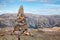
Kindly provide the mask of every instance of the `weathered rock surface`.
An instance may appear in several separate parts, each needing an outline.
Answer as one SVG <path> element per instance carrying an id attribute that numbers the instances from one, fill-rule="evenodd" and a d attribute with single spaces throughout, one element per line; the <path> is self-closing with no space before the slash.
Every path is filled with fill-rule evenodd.
<path id="1" fill-rule="evenodd" d="M 52 15 L 48 16 L 40 15 L 30 14 L 26 14 L 25 12 L 25 14 L 27 18 L 26 20 L 27 20 L 28 27 L 32 28 L 45 27 L 56 27 L 54 26 L 60 27 L 60 15 Z M 6 27 L 14 27 L 15 25 L 16 20 L 17 16 L 16 14 L 4 14 L 0 15 L 0 26 L 1 28 Z M 1 18 L 2 18 L 2 19 L 1 20 Z"/>

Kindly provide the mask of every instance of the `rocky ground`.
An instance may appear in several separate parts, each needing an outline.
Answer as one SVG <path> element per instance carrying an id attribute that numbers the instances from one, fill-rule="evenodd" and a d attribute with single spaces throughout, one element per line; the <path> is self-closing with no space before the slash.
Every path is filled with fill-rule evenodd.
<path id="1" fill-rule="evenodd" d="M 60 40 L 60 30 L 59 32 L 60 28 L 59 27 L 55 28 L 57 27 L 53 28 L 45 28 L 33 29 L 29 29 L 29 31 L 34 35 L 32 36 L 21 35 L 20 38 L 22 40 Z M 0 28 L 0 40 L 18 40 L 17 36 L 15 35 L 11 35 L 13 28 Z"/>

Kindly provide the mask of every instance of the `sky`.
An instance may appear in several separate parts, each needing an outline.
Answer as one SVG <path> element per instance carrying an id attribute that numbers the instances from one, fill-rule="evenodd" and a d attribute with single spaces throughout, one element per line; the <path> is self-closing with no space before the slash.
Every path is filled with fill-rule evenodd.
<path id="1" fill-rule="evenodd" d="M 0 0 L 0 14 L 7 13 L 18 13 L 18 11 L 21 5 L 23 5 L 24 9 L 24 13 L 30 13 L 42 15 L 60 15 L 60 0 Z"/>

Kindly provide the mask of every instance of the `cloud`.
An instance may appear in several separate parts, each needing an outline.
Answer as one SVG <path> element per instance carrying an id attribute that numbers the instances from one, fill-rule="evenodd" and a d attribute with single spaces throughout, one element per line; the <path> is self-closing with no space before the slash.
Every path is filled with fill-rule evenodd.
<path id="1" fill-rule="evenodd" d="M 20 1 L 25 1 L 29 2 L 33 1 L 36 2 L 34 1 L 39 2 L 48 2 L 50 0 L 17 0 Z"/>
<path id="2" fill-rule="evenodd" d="M 38 0 L 18 0 L 19 2 L 23 1 L 24 2 L 29 2 L 36 1 Z"/>
<path id="3" fill-rule="evenodd" d="M 1 9 L 0 12 L 2 12 Z"/>
<path id="4" fill-rule="evenodd" d="M 38 0 L 41 2 L 49 2 L 49 0 Z"/>
<path id="5" fill-rule="evenodd" d="M 11 3 L 13 3 L 17 1 L 20 2 L 38 2 L 47 3 L 51 3 L 56 4 L 54 3 L 59 4 L 60 4 L 60 0 L 1 0 L 3 1 Z"/>
<path id="6" fill-rule="evenodd" d="M 35 13 L 37 13 L 45 15 L 49 15 L 54 14 L 59 15 L 60 13 L 60 9 L 38 9 L 40 10 L 36 10 Z"/>
<path id="7" fill-rule="evenodd" d="M 60 8 L 56 8 L 58 9 L 30 9 L 25 11 L 25 13 L 30 13 L 43 15 L 60 15 Z"/>
<path id="8" fill-rule="evenodd" d="M 29 2 L 33 1 L 36 2 L 34 1 L 39 2 L 49 2 L 49 0 L 17 0 L 20 1 L 25 1 Z"/>
<path id="9" fill-rule="evenodd" d="M 38 1 L 36 0 L 25 0 L 28 1 Z"/>
<path id="10" fill-rule="evenodd" d="M 19 2 L 23 1 L 21 2 L 40 2 L 45 3 L 56 4 L 60 4 L 60 0 L 18 0 Z"/>

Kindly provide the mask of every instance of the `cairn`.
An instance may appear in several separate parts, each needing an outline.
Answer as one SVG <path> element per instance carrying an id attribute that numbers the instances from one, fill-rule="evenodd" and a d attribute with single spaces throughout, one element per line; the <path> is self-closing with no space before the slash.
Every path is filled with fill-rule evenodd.
<path id="1" fill-rule="evenodd" d="M 13 33 L 16 32 L 17 32 L 18 36 L 18 40 L 20 40 L 20 35 L 25 34 L 26 35 L 30 35 L 30 32 L 27 31 L 28 29 L 26 21 L 26 16 L 24 15 L 24 11 L 23 6 L 20 6 L 20 8 L 18 12 L 17 17 L 16 24 L 14 28 Z"/>
<path id="2" fill-rule="evenodd" d="M 24 11 L 23 6 L 21 6 L 17 15 L 16 26 L 14 27 L 14 31 L 12 32 L 18 31 L 22 31 L 23 34 L 26 30 L 27 32 L 28 26 L 27 28 L 26 17 L 24 14 L 24 13 L 23 9 Z"/>

